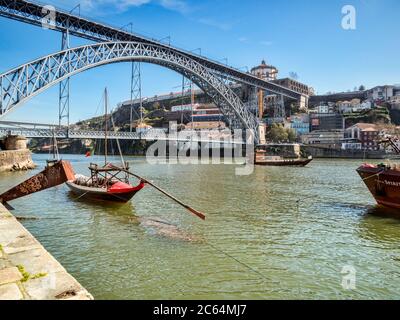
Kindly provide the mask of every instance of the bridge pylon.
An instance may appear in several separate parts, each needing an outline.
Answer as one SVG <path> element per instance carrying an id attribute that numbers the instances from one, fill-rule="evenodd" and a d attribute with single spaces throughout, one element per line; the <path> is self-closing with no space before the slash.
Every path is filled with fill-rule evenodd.
<path id="1" fill-rule="evenodd" d="M 69 77 L 59 83 L 59 126 L 61 127 L 63 124 L 63 119 L 66 119 L 66 124 L 69 128 L 70 121 L 69 117 L 70 113 L 70 79 Z M 62 40 L 61 49 L 62 51 L 70 49 L 69 31 L 68 29 L 62 33 Z M 66 67 L 69 68 L 68 64 Z"/>

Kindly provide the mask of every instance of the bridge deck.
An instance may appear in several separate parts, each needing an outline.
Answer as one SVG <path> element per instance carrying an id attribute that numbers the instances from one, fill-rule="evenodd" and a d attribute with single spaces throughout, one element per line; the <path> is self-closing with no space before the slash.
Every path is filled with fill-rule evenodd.
<path id="1" fill-rule="evenodd" d="M 115 139 L 122 140 L 170 141 L 185 142 L 214 143 L 229 144 L 244 144 L 243 140 L 238 140 L 229 135 L 222 135 L 218 136 L 210 134 L 210 136 L 200 135 L 196 132 L 181 132 L 173 134 L 168 134 L 159 129 L 153 129 L 142 133 L 136 132 L 108 132 L 107 135 L 108 139 L 115 140 Z M 54 137 L 58 139 L 104 139 L 105 135 L 105 131 L 77 130 L 69 130 L 65 128 L 34 128 L 12 127 L 0 127 L 0 137 L 4 137 L 8 135 L 18 135 L 30 138 L 50 138 Z"/>

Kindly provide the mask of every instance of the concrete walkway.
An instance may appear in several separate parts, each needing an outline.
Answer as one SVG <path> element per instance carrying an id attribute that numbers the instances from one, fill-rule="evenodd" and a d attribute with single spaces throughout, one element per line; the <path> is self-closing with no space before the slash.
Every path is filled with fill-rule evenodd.
<path id="1" fill-rule="evenodd" d="M 17 220 L 1 203 L 0 205 L 0 300 L 92 300 L 93 298 L 61 265 L 58 261 L 47 252 L 44 248 Z"/>

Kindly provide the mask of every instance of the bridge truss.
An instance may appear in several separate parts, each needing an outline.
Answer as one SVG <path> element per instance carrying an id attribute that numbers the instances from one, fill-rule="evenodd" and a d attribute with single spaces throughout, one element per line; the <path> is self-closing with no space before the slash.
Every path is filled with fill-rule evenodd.
<path id="1" fill-rule="evenodd" d="M 166 129 L 158 128 L 154 128 L 143 132 L 131 132 L 111 131 L 107 133 L 107 138 L 111 140 L 131 140 L 162 141 L 180 142 L 209 143 L 213 143 L 223 145 L 240 145 L 247 143 L 238 137 L 233 138 L 229 131 L 221 132 L 217 135 L 211 130 L 208 136 L 204 133 L 200 134 L 198 132 L 189 130 L 182 132 L 170 132 Z M 71 129 L 65 126 L 32 123 L 5 121 L 0 121 L 0 138 L 10 135 L 24 136 L 30 138 L 85 139 L 104 139 L 105 135 L 105 131 L 99 131 L 76 129 Z"/>
<path id="2" fill-rule="evenodd" d="M 147 62 L 161 65 L 178 72 L 201 88 L 206 94 L 210 96 L 228 120 L 231 129 L 240 128 L 253 130 L 256 142 L 258 141 L 258 130 L 259 122 L 249 109 L 230 88 L 228 82 L 247 85 L 256 90 L 260 89 L 278 95 L 299 100 L 303 98 L 301 94 L 282 86 L 263 80 L 234 68 L 188 51 L 183 50 L 131 32 L 100 23 L 57 9 L 54 13 L 53 19 L 48 27 L 65 35 L 73 35 L 100 43 L 69 49 L 66 45 L 64 50 L 23 65 L 4 74 L 0 75 L 0 117 L 5 116 L 9 111 L 56 84 L 60 84 L 61 90 L 68 83 L 71 76 L 91 68 L 110 63 L 127 61 L 140 62 Z M 51 12 L 51 8 L 36 2 L 22 0 L 0 0 L 0 16 L 16 20 L 38 26 L 42 26 L 46 18 Z M 67 95 L 63 96 L 60 89 L 60 124 L 63 117 L 67 117 Z"/>
<path id="3" fill-rule="evenodd" d="M 260 79 L 253 75 L 227 65 L 207 58 L 201 55 L 165 44 L 159 41 L 108 25 L 91 20 L 56 8 L 55 19 L 52 29 L 61 32 L 67 32 L 71 35 L 97 42 L 111 41 L 134 42 L 139 42 L 145 44 L 158 45 L 159 47 L 168 48 L 188 57 L 209 69 L 214 74 L 230 81 L 250 85 L 267 91 L 271 93 L 285 96 L 292 99 L 299 100 L 302 95 L 297 92 L 271 82 Z M 36 1 L 14 0 L 0 0 L 0 16 L 42 27 L 43 20 L 48 14 L 48 7 Z"/>
<path id="4" fill-rule="evenodd" d="M 76 74 L 92 68 L 112 63 L 127 61 L 143 61 L 164 66 L 181 74 L 192 81 L 211 97 L 227 118 L 231 120 L 231 128 L 245 128 L 254 131 L 256 136 L 258 131 L 258 122 L 254 115 L 247 110 L 237 95 L 221 79 L 217 77 L 201 64 L 184 55 L 179 53 L 172 49 L 149 44 L 145 44 L 137 42 L 106 42 L 108 43 L 93 44 L 65 50 L 39 59 L 23 65 L 0 75 L 0 116 L 7 114 L 10 110 L 22 104 L 31 98 L 66 79 Z"/>

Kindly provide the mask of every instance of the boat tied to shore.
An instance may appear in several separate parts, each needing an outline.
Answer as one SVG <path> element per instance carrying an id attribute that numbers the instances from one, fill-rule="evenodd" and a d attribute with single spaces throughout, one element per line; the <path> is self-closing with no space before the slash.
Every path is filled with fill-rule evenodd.
<path id="1" fill-rule="evenodd" d="M 378 204 L 387 207 L 398 209 L 400 209 L 400 164 L 390 163 L 382 163 L 377 165 L 366 163 L 357 168 L 357 172 Z M 397 155 L 400 155 L 400 150 L 396 143 L 398 140 L 394 138 L 390 137 L 379 142 L 379 144 L 384 144 L 389 145 Z"/>

